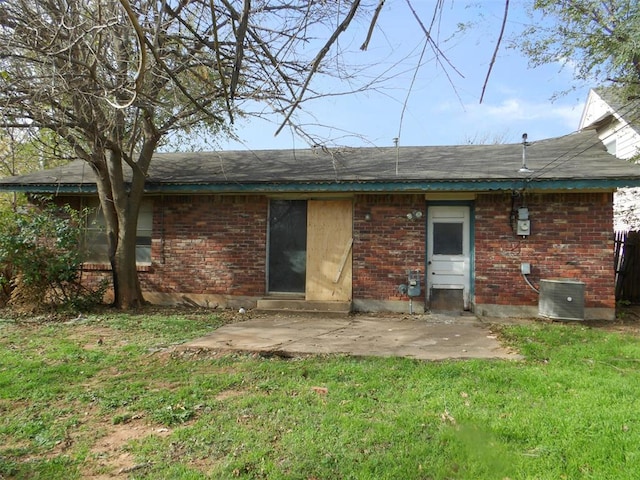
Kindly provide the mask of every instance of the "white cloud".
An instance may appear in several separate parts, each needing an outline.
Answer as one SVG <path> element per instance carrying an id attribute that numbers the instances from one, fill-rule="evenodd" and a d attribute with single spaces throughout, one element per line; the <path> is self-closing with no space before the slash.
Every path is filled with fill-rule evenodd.
<path id="1" fill-rule="evenodd" d="M 520 141 L 522 133 L 527 132 L 531 141 L 560 136 L 571 133 L 577 129 L 582 111 L 583 105 L 575 101 L 534 101 L 515 95 L 508 95 L 498 102 L 486 102 L 482 104 L 475 102 L 468 102 L 464 106 L 451 100 L 443 101 L 434 106 L 430 112 L 424 112 L 423 122 L 430 124 L 430 128 L 424 130 L 428 133 L 428 144 L 455 144 L 464 143 L 468 140 L 480 138 L 491 142 L 494 138 L 500 141 L 516 143 Z"/>
<path id="2" fill-rule="evenodd" d="M 488 121 L 508 119 L 512 121 L 517 120 L 563 119 L 568 124 L 570 121 L 572 126 L 576 127 L 583 108 L 576 105 L 560 104 L 555 104 L 548 102 L 533 102 L 518 98 L 508 98 L 496 104 L 470 104 L 466 105 L 466 109 L 469 114 L 478 119 L 482 118 Z"/>

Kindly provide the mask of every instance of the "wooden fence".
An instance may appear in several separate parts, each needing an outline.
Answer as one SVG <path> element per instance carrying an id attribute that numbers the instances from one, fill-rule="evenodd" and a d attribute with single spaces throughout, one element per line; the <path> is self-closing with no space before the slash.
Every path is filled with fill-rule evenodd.
<path id="1" fill-rule="evenodd" d="M 636 231 L 629 232 L 616 232 L 615 237 L 615 256 L 614 262 L 616 286 L 615 296 L 617 301 L 623 301 L 636 304 L 640 302 L 640 232 Z"/>

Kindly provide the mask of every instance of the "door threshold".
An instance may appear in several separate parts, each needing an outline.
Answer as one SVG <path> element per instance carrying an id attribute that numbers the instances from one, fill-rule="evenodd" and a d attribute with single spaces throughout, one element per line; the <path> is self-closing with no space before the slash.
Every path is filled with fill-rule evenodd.
<path id="1" fill-rule="evenodd" d="M 303 300 L 306 298 L 304 293 L 295 293 L 279 292 L 275 292 L 273 293 L 269 293 L 263 298 L 268 299 L 280 299 L 278 298 L 286 299 L 290 299 Z"/>
<path id="2" fill-rule="evenodd" d="M 260 311 L 271 311 L 295 313 L 315 313 L 338 314 L 347 315 L 351 312 L 352 304 L 350 301 L 310 301 L 303 298 L 282 297 L 276 298 L 272 297 L 269 297 L 258 300 L 256 308 Z"/>

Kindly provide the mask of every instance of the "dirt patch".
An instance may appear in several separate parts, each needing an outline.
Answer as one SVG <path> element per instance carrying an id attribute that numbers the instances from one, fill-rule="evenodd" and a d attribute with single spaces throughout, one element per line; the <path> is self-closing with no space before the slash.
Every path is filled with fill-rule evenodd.
<path id="1" fill-rule="evenodd" d="M 611 332 L 631 335 L 640 336 L 640 305 L 631 305 L 627 306 L 621 306 L 617 308 L 616 315 L 616 319 L 612 321 L 603 320 L 599 321 L 591 321 L 579 322 L 591 328 L 596 328 Z"/>
<path id="2" fill-rule="evenodd" d="M 119 346 L 126 345 L 128 342 L 122 339 L 121 333 L 113 329 L 96 325 L 76 325 L 68 338 L 71 340 L 75 341 L 86 350 L 94 350 L 99 349 L 105 345 L 114 346 Z"/>
<path id="3" fill-rule="evenodd" d="M 614 333 L 626 334 L 629 335 L 640 336 L 640 322 L 636 321 L 632 322 L 626 321 L 599 321 L 595 322 L 585 322 L 585 326 L 587 326 L 591 328 L 595 328 Z"/>
<path id="4" fill-rule="evenodd" d="M 82 474 L 82 478 L 94 480 L 106 480 L 114 478 L 127 478 L 133 472 L 148 467 L 149 464 L 139 464 L 127 449 L 127 445 L 132 441 L 141 440 L 150 436 L 168 437 L 172 432 L 169 428 L 145 424 L 144 419 L 135 417 L 125 423 L 116 425 L 104 422 L 100 425 L 96 425 L 96 431 L 105 432 L 94 444 L 90 451 L 89 458 L 94 459 L 86 467 Z"/>
<path id="5" fill-rule="evenodd" d="M 226 390 L 221 392 L 215 396 L 216 401 L 221 401 L 242 396 L 245 392 L 241 390 L 237 390 L 231 389 L 230 390 Z"/>

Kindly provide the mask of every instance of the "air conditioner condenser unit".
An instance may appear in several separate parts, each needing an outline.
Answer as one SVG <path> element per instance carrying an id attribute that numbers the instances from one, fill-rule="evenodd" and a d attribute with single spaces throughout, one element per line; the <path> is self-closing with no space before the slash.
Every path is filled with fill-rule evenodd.
<path id="1" fill-rule="evenodd" d="M 585 284 L 579 281 L 564 279 L 540 279 L 539 306 L 539 316 L 557 320 L 584 320 L 584 298 Z"/>

